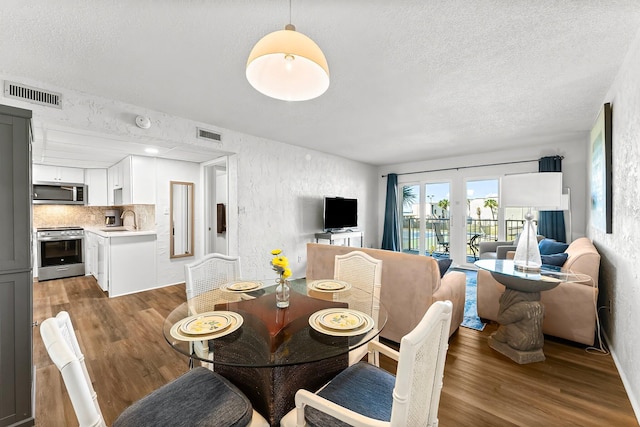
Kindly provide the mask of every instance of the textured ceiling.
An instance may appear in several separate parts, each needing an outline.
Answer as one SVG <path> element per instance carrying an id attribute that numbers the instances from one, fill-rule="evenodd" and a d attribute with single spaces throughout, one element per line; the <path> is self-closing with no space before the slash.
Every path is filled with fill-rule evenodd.
<path id="1" fill-rule="evenodd" d="M 640 27 L 640 4 L 638 0 L 602 1 L 492 1 L 450 0 L 446 1 L 294 0 L 292 4 L 292 24 L 319 44 L 328 59 L 332 82 L 326 94 L 314 100 L 294 104 L 270 99 L 254 90 L 244 78 L 245 61 L 253 45 L 265 34 L 283 28 L 289 19 L 289 3 L 285 0 L 160 0 L 137 0 L 116 2 L 77 0 L 3 0 L 0 15 L 0 73 L 22 76 L 238 131 L 306 147 L 377 165 L 501 149 L 506 146 L 554 141 L 589 130 L 628 49 Z"/>

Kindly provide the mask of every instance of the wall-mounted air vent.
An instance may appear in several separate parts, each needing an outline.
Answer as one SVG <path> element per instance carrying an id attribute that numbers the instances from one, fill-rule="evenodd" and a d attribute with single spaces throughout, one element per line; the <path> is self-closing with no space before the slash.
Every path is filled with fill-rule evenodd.
<path id="1" fill-rule="evenodd" d="M 197 128 L 197 138 L 210 140 L 217 141 L 221 141 L 221 134 L 208 130 L 200 128 Z"/>
<path id="2" fill-rule="evenodd" d="M 61 108 L 61 103 L 62 95 L 59 93 L 52 92 L 9 81 L 5 81 L 4 92 L 5 97 L 17 99 L 29 102 L 52 107 Z"/>

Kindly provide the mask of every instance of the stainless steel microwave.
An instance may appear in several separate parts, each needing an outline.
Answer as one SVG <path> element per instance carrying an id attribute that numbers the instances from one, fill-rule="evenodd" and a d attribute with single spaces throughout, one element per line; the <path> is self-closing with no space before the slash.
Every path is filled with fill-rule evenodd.
<path id="1" fill-rule="evenodd" d="M 33 204 L 55 204 L 78 205 L 85 205 L 87 200 L 87 187 L 83 184 L 48 182 L 33 182 Z"/>

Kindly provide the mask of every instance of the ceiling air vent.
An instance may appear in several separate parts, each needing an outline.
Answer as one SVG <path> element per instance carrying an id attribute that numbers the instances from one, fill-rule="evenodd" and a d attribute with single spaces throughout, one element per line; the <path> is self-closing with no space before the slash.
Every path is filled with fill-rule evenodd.
<path id="1" fill-rule="evenodd" d="M 12 98 L 52 107 L 61 108 L 61 101 L 62 95 L 58 93 L 46 91 L 33 87 L 9 81 L 5 81 L 4 90 L 5 97 Z"/>
<path id="2" fill-rule="evenodd" d="M 197 138 L 210 140 L 217 141 L 221 141 L 221 134 L 208 130 L 200 128 L 197 128 Z"/>

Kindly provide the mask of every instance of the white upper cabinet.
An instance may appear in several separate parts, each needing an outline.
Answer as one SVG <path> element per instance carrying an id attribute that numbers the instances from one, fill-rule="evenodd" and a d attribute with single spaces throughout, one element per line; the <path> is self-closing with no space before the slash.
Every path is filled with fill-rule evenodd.
<path id="1" fill-rule="evenodd" d="M 55 166 L 34 164 L 32 168 L 33 182 L 56 182 L 65 183 L 84 184 L 84 169 L 80 168 L 75 168 Z"/>
<path id="2" fill-rule="evenodd" d="M 110 168 L 108 174 L 108 205 L 155 204 L 156 200 L 156 168 L 155 158 L 140 156 L 129 156 Z"/>
<path id="3" fill-rule="evenodd" d="M 108 206 L 108 191 L 107 169 L 85 169 L 84 181 L 87 186 L 88 199 L 86 204 L 89 206 Z"/>

